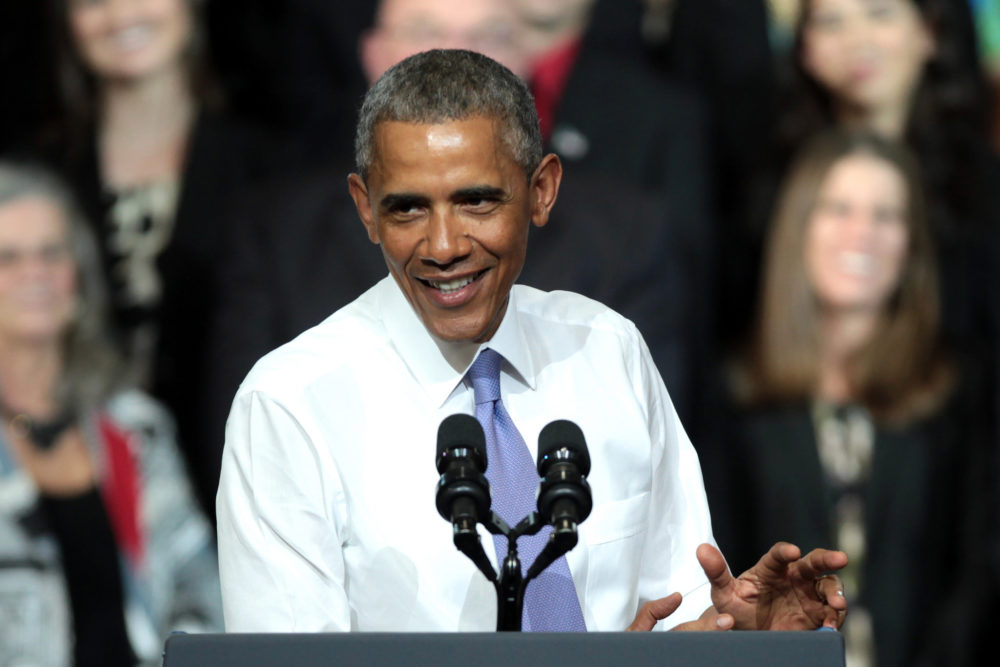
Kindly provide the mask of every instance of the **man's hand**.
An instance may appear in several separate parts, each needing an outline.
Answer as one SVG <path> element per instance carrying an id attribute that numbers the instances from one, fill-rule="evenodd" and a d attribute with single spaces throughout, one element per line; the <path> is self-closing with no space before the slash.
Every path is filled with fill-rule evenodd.
<path id="1" fill-rule="evenodd" d="M 830 573 L 846 566 L 848 558 L 843 552 L 817 549 L 802 557 L 800 549 L 792 544 L 778 542 L 755 565 L 737 578 L 732 577 L 720 551 L 707 543 L 698 547 L 697 557 L 711 584 L 714 609 L 709 609 L 706 614 L 715 611 L 722 615 L 731 615 L 737 629 L 782 630 L 814 629 L 823 626 L 838 629 L 842 624 L 848 608 L 839 577 Z"/>
<path id="2" fill-rule="evenodd" d="M 675 611 L 681 603 L 682 597 L 680 593 L 674 593 L 666 597 L 644 603 L 641 607 L 635 619 L 625 631 L 651 631 L 657 622 L 667 617 Z M 672 630 L 691 631 L 712 631 L 727 630 L 733 627 L 734 619 L 730 614 L 719 614 L 713 607 L 709 607 L 698 620 L 692 621 L 677 626 Z"/>

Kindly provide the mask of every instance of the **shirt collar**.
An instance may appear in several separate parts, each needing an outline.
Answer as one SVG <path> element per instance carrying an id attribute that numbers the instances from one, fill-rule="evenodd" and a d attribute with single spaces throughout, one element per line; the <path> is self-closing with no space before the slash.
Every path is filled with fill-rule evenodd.
<path id="1" fill-rule="evenodd" d="M 512 288 L 504 317 L 493 337 L 484 343 L 442 341 L 429 333 L 391 274 L 381 281 L 377 289 L 379 309 L 390 340 L 404 363 L 418 382 L 427 392 L 434 405 L 442 406 L 460 383 L 481 348 L 488 347 L 500 353 L 514 370 L 513 377 L 531 389 L 535 387 L 535 367 L 523 328 L 520 324 L 516 301 L 516 290 Z"/>

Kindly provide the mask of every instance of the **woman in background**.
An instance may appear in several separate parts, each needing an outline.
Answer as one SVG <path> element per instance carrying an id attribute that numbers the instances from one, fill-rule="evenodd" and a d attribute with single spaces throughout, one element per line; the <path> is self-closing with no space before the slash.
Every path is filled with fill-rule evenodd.
<path id="1" fill-rule="evenodd" d="M 158 664 L 164 639 L 171 630 L 220 629 L 221 619 L 217 565 L 210 526 L 197 507 L 175 447 L 172 423 L 165 409 L 139 392 L 121 390 L 121 368 L 105 337 L 105 303 L 99 257 L 89 229 L 64 188 L 44 171 L 0 162 L 0 532 L 0 665 L 28 664 L 48 667 Z"/>
<path id="2" fill-rule="evenodd" d="M 983 286 L 991 283 L 993 258 L 982 251 L 1000 215 L 1000 161 L 989 145 L 987 89 L 977 57 L 968 4 L 951 0 L 804 0 L 797 30 L 792 80 L 778 135 L 786 156 L 798 151 L 806 138 L 830 126 L 870 130 L 885 138 L 905 143 L 919 158 L 929 221 L 941 270 L 943 325 L 953 342 L 982 344 L 987 325 Z"/>
<path id="3" fill-rule="evenodd" d="M 786 539 L 808 549 L 827 543 L 847 552 L 851 561 L 843 576 L 851 610 L 844 629 L 851 665 L 976 664 L 980 627 L 992 605 L 986 536 L 990 523 L 986 515 L 993 427 L 986 392 L 973 368 L 950 356 L 940 337 L 936 261 L 915 163 L 906 150 L 872 133 L 830 132 L 808 143 L 785 180 L 767 244 L 759 313 L 750 343 L 729 383 L 737 406 L 714 452 L 701 452 L 718 540 L 736 572 L 768 541 Z"/>
<path id="4" fill-rule="evenodd" d="M 202 442 L 199 402 L 203 376 L 207 322 L 216 305 L 215 282 L 218 258 L 226 251 L 220 229 L 231 196 L 277 167 L 272 143 L 222 112 L 220 94 L 209 73 L 201 18 L 202 0 L 53 0 L 52 25 L 57 57 L 57 70 L 64 111 L 46 150 L 74 187 L 97 234 L 111 294 L 112 329 L 133 381 L 166 403 L 176 417 L 183 446 L 205 507 L 212 508 L 222 442 Z"/>
<path id="5" fill-rule="evenodd" d="M 726 241 L 726 307 L 730 312 L 725 321 L 730 342 L 741 340 L 752 318 L 754 281 L 746 277 L 759 275 L 764 232 L 772 213 L 777 187 L 794 156 L 809 137 L 830 128 L 863 129 L 906 144 L 920 159 L 922 181 L 940 272 L 942 323 L 946 335 L 958 345 L 984 345 L 989 329 L 984 286 L 995 280 L 993 255 L 984 250 L 1000 211 L 1000 162 L 988 143 L 986 88 L 978 60 L 969 9 L 964 0 L 802 0 L 792 49 L 782 63 L 779 103 L 771 149 L 755 168 L 744 174 L 755 182 L 742 208 L 745 218 L 739 230 Z"/>

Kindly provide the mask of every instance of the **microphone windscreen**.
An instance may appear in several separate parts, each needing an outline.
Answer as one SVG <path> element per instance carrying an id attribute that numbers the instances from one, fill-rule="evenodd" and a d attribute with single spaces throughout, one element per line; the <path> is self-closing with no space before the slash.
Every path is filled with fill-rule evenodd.
<path id="1" fill-rule="evenodd" d="M 475 450 L 482 460 L 483 470 L 487 469 L 486 448 L 484 432 L 480 424 L 476 418 L 467 414 L 457 413 L 445 418 L 439 426 L 437 442 L 437 459 L 440 460 L 443 454 L 452 448 L 463 447 Z"/>
<path id="2" fill-rule="evenodd" d="M 539 434 L 538 461 L 540 469 L 544 458 L 556 450 L 564 447 L 573 455 L 573 459 L 579 469 L 581 474 L 585 476 L 589 474 L 591 463 L 588 450 L 582 430 L 574 422 L 567 420 L 556 420 L 546 425 Z"/>

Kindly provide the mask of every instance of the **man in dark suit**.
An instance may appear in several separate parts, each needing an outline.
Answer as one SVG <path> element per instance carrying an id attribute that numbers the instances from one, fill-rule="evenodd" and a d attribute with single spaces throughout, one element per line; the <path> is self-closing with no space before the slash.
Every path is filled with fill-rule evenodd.
<path id="1" fill-rule="evenodd" d="M 647 222 L 647 229 L 663 224 L 674 250 L 664 252 L 664 260 L 678 262 L 672 268 L 689 297 L 675 302 L 676 290 L 663 290 L 657 321 L 635 321 L 647 335 L 658 366 L 678 402 L 678 410 L 690 428 L 696 410 L 695 397 L 702 394 L 699 369 L 705 367 L 715 290 L 714 270 L 715 218 L 711 203 L 713 194 L 711 149 L 706 110 L 698 95 L 645 67 L 639 60 L 624 57 L 606 46 L 605 25 L 590 22 L 593 13 L 606 8 L 605 3 L 588 0 L 563 0 L 541 4 L 525 0 L 512 2 L 523 22 L 524 42 L 531 58 L 529 76 L 547 148 L 558 155 L 573 176 L 586 175 L 612 188 L 626 185 L 627 191 L 660 200 L 664 207 Z M 677 356 L 657 351 L 657 329 L 673 339 Z M 609 196 L 596 189 L 585 195 L 583 201 Z M 632 317 L 627 308 L 611 300 L 612 305 Z"/>

